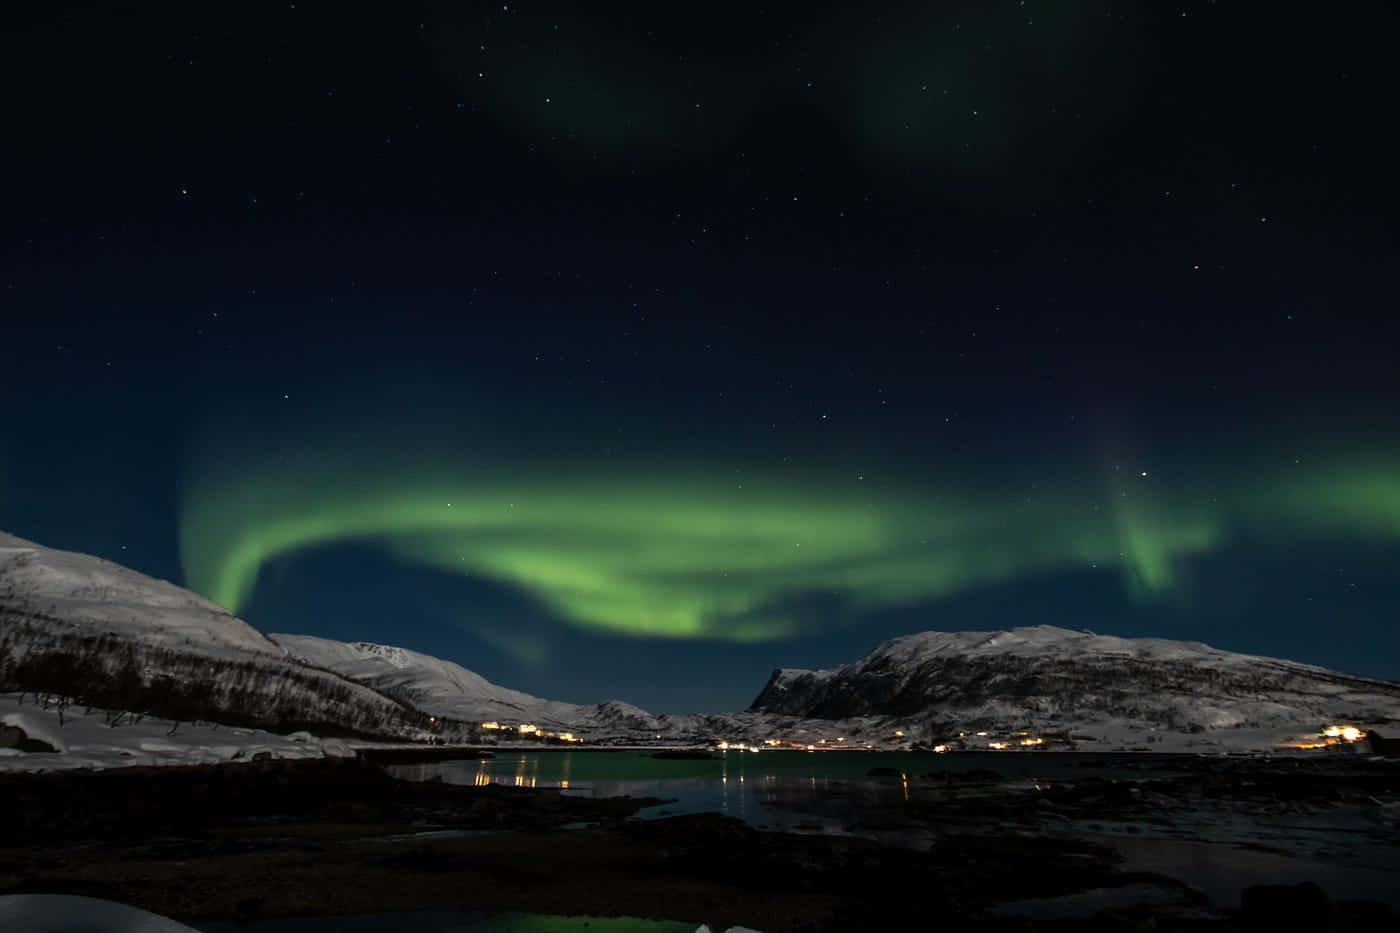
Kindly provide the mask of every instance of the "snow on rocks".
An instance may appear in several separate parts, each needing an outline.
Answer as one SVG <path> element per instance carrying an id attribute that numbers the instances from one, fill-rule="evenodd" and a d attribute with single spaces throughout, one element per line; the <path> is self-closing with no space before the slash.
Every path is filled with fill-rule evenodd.
<path id="1" fill-rule="evenodd" d="M 49 751 L 60 753 L 66 751 L 66 745 L 55 722 L 51 722 L 35 710 L 6 712 L 0 716 L 0 744 L 21 752 L 29 751 L 25 745 L 37 742 L 47 746 Z"/>

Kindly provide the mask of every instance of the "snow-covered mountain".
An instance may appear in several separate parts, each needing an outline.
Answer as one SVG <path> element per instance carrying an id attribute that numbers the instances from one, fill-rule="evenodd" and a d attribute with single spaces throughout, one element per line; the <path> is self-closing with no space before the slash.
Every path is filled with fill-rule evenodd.
<path id="1" fill-rule="evenodd" d="M 423 715 L 409 705 L 335 673 L 305 665 L 247 623 L 192 592 L 93 556 L 49 548 L 0 532 L 0 689 L 39 691 L 89 706 L 129 710 L 166 718 L 213 720 L 285 731 L 308 728 L 335 733 L 352 732 L 407 737 L 424 736 Z"/>
<path id="2" fill-rule="evenodd" d="M 190 649 L 213 655 L 258 654 L 284 658 L 286 652 L 257 630 L 219 606 L 190 591 L 93 556 L 53 549 L 0 532 L 0 605 L 24 605 L 48 618 L 51 627 L 68 627 L 78 631 L 105 631 L 146 646 L 180 650 Z"/>
<path id="3" fill-rule="evenodd" d="M 1400 725 L 1400 685 L 1278 659 L 1231 653 L 1193 642 L 1109 637 L 1045 626 L 990 632 L 927 632 L 889 640 L 860 661 L 824 671 L 778 669 L 747 712 L 723 715 L 653 715 L 621 701 L 584 705 L 547 700 L 497 685 L 455 663 L 403 648 L 295 635 L 267 635 L 189 591 L 95 557 L 47 548 L 0 532 L 0 690 L 43 690 L 92 707 L 132 710 L 166 718 L 213 720 L 286 732 L 293 729 L 417 738 L 467 739 L 472 725 L 491 721 L 580 734 L 595 742 L 710 742 L 852 748 L 942 744 L 956 736 L 983 748 L 1000 738 L 1010 747 L 1024 736 L 1060 737 L 1061 747 L 1227 750 L 1265 749 L 1313 734 L 1324 724 L 1345 722 L 1392 732 Z"/>
<path id="4" fill-rule="evenodd" d="M 472 722 L 532 723 L 544 728 L 564 730 L 601 729 L 644 733 L 655 728 L 657 717 L 619 700 L 587 706 L 548 700 L 493 684 L 476 673 L 453 662 L 403 648 L 363 642 L 350 643 L 309 636 L 276 634 L 269 637 L 296 659 L 322 667 L 399 698 L 432 715 Z"/>
<path id="5" fill-rule="evenodd" d="M 751 706 L 753 712 L 837 720 L 867 718 L 912 723 L 935 740 L 962 732 L 1052 731 L 1180 736 L 1236 731 L 1313 732 L 1326 723 L 1357 722 L 1380 725 L 1400 722 L 1400 683 L 1364 678 L 1286 660 L 1228 652 L 1200 643 L 1148 638 L 1117 638 L 1045 625 L 992 632 L 925 632 L 889 640 L 859 661 L 824 671 L 777 669 Z"/>
<path id="6" fill-rule="evenodd" d="M 528 722 L 556 731 L 584 731 L 611 740 L 654 734 L 659 718 L 619 700 L 585 706 L 547 700 L 493 684 L 458 664 L 403 648 L 295 635 L 268 636 L 198 594 L 97 557 L 50 548 L 0 532 L 0 690 L 26 688 L 82 697 L 84 703 L 236 722 L 272 728 L 315 728 L 406 737 L 427 737 L 422 721 L 436 716 L 435 735 L 463 724 Z"/>

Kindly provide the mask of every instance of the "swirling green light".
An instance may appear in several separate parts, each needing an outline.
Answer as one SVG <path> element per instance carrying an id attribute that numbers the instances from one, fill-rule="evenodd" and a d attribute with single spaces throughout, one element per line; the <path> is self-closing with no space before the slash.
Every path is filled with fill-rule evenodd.
<path id="1" fill-rule="evenodd" d="M 1219 547 L 1234 519 L 1227 510 L 1174 500 L 1145 480 L 1111 495 L 1040 486 L 1033 495 L 931 489 L 915 484 L 874 488 L 870 484 L 747 472 L 739 483 L 731 470 L 651 470 L 453 468 L 445 459 L 387 464 L 348 448 L 320 459 L 294 457 L 287 468 L 262 464 L 193 475 L 182 512 L 182 559 L 192 587 L 235 611 L 245 606 L 263 565 L 274 557 L 333 542 L 369 542 L 402 561 L 450 572 L 484 577 L 527 592 L 568 623 L 604 633 L 756 641 L 800 633 L 803 619 L 789 606 L 813 593 L 833 594 L 857 610 L 919 603 L 975 586 L 1076 568 L 1120 567 L 1132 593 L 1145 597 L 1173 589 L 1180 558 Z"/>

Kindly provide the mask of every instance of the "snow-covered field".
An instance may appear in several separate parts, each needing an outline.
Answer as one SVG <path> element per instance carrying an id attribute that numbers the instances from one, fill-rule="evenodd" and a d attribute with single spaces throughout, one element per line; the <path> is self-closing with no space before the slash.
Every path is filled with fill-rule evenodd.
<path id="1" fill-rule="evenodd" d="M 57 752 L 22 752 L 12 748 L 0 748 L 0 771 L 36 771 L 162 765 L 190 765 L 265 758 L 310 758 L 351 756 L 353 752 L 344 742 L 333 739 L 320 739 L 302 731 L 288 735 L 202 723 L 182 723 L 171 733 L 172 722 L 147 717 L 139 722 L 108 726 L 105 711 L 68 706 L 60 726 L 57 709 L 40 709 L 31 693 L 21 706 L 18 694 L 0 694 L 0 724 L 21 728 L 27 736 L 56 748 Z"/>

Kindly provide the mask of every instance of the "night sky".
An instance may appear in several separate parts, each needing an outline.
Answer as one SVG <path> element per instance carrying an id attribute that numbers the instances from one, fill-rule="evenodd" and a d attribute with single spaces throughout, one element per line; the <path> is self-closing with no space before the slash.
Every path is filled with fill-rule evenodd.
<path id="1" fill-rule="evenodd" d="M 1322 8 L 1239 2 L 1017 2 L 822 4 L 313 3 L 37 5 L 9 11 L 0 50 L 6 102 L 0 148 L 0 529 L 56 547 L 90 552 L 193 588 L 264 629 L 397 644 L 455 660 L 502 684 L 560 700 L 620 698 L 659 712 L 743 708 L 776 666 L 833 666 L 905 632 L 1054 624 L 1106 634 L 1168 636 L 1400 679 L 1400 321 L 1393 48 L 1400 12 L 1381 1 Z"/>

